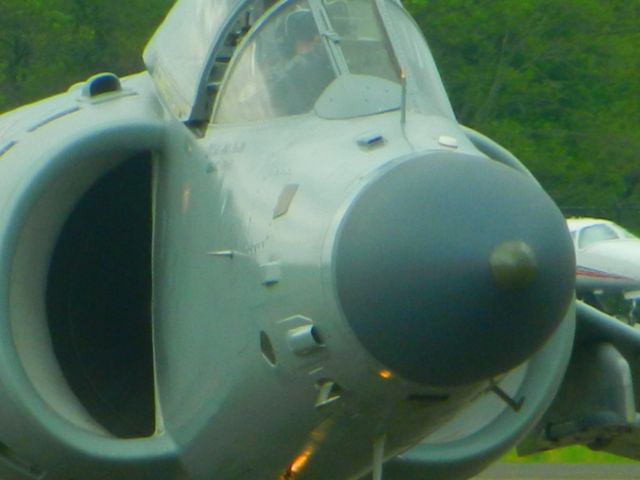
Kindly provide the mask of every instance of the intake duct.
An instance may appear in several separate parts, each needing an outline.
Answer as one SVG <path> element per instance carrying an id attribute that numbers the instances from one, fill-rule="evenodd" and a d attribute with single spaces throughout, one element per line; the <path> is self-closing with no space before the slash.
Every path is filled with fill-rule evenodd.
<path id="1" fill-rule="evenodd" d="M 154 400 L 151 313 L 151 156 L 147 151 L 128 159 L 98 180 L 79 200 L 66 222 L 56 242 L 47 278 L 46 311 L 54 354 L 71 389 L 91 415 L 112 434 L 121 437 L 149 436 L 154 430 Z"/>
<path id="2" fill-rule="evenodd" d="M 152 184 L 154 167 L 160 147 L 158 126 L 141 124 L 117 127 L 92 133 L 69 143 L 45 159 L 20 158 L 19 144 L 0 167 L 0 175 L 15 174 L 14 192 L 0 194 L 0 252 L 0 272 L 7 285 L 0 285 L 0 320 L 13 341 L 15 364 L 5 362 L 3 375 L 18 378 L 25 373 L 32 388 L 19 390 L 22 406 L 31 406 L 34 418 L 42 417 L 48 410 L 37 405 L 43 401 L 61 417 L 76 426 L 103 436 L 124 439 L 150 437 L 156 430 L 153 342 L 152 337 Z"/>

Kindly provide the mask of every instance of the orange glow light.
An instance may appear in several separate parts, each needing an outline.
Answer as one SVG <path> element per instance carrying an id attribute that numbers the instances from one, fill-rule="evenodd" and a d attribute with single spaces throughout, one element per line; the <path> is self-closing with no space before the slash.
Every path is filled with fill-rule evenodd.
<path id="1" fill-rule="evenodd" d="M 382 379 L 387 380 L 391 378 L 392 378 L 393 374 L 388 370 L 382 370 L 378 372 L 378 376 Z"/>
<path id="2" fill-rule="evenodd" d="M 308 448 L 301 453 L 290 465 L 288 471 L 290 478 L 293 478 L 295 475 L 300 473 L 304 468 L 308 462 L 312 454 L 312 449 Z"/>

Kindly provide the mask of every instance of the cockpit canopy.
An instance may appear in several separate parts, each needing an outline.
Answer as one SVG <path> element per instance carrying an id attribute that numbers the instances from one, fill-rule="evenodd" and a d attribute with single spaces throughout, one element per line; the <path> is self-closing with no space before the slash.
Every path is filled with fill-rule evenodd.
<path id="1" fill-rule="evenodd" d="M 404 100 L 409 110 L 454 117 L 429 51 L 420 32 L 397 0 L 287 0 L 279 2 L 268 0 L 180 0 L 145 50 L 145 62 L 166 105 L 183 121 L 200 122 L 213 121 L 217 123 L 245 123 L 312 112 L 326 119 L 350 118 L 398 109 Z"/>
<path id="2" fill-rule="evenodd" d="M 180 120 L 188 120 L 199 95 L 204 71 L 215 46 L 220 43 L 225 25 L 238 11 L 242 0 L 181 0 L 176 3 L 163 23 L 151 39 L 144 52 L 144 62 L 160 94 L 167 105 Z"/>
<path id="3" fill-rule="evenodd" d="M 240 123 L 308 113 L 318 104 L 316 111 L 320 116 L 331 118 L 344 118 L 381 112 L 399 108 L 401 99 L 400 74 L 388 41 L 370 0 L 359 0 L 323 2 L 325 9 L 312 10 L 312 3 L 305 0 L 291 2 L 276 10 L 264 24 L 260 26 L 244 47 L 230 73 L 220 98 L 215 121 L 222 123 Z M 319 29 L 316 18 L 320 18 Z"/>
<path id="4" fill-rule="evenodd" d="M 579 249 L 584 249 L 594 244 L 606 241 L 637 239 L 637 237 L 619 225 L 611 221 L 600 219 L 582 218 L 573 218 L 567 220 L 569 230 L 575 245 Z"/>

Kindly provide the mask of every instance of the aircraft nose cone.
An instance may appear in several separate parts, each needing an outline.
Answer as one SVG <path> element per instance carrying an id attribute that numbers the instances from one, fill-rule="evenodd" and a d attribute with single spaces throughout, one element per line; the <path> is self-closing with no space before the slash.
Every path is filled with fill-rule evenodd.
<path id="1" fill-rule="evenodd" d="M 344 315 L 362 345 L 383 365 L 410 380 L 434 386 L 456 386 L 490 378 L 513 368 L 537 351 L 560 323 L 573 296 L 575 269 L 574 252 L 564 219 L 552 200 L 527 176 L 503 165 L 486 159 L 458 154 L 432 154 L 414 158 L 395 167 L 368 184 L 347 209 L 337 234 L 334 257 L 337 292 Z"/>

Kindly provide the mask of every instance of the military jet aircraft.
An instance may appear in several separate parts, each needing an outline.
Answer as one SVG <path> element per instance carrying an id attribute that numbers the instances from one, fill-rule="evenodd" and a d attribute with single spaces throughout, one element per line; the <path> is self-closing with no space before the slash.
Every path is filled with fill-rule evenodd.
<path id="1" fill-rule="evenodd" d="M 522 454 L 579 442 L 637 459 L 640 333 L 574 300 L 575 256 L 563 216 L 525 167 L 511 154 L 481 134 L 458 125 L 423 35 L 398 0 L 179 0 L 143 53 L 148 71 L 124 79 L 101 73 L 61 95 L 0 116 L 0 477 L 8 480 L 207 479 L 279 480 L 468 478 L 518 443 Z"/>

